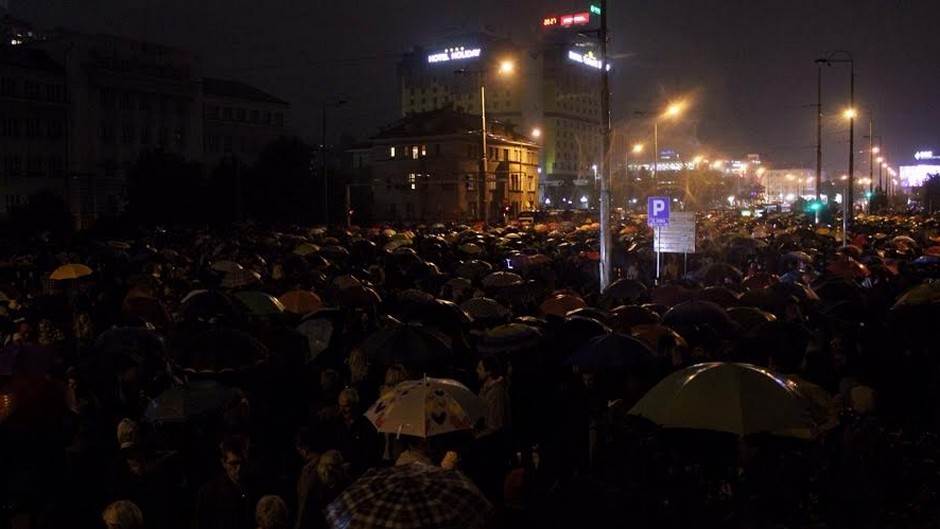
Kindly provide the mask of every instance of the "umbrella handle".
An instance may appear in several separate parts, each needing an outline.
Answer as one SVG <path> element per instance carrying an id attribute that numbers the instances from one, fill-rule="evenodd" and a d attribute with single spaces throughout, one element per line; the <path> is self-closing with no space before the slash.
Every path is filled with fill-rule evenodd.
<path id="1" fill-rule="evenodd" d="M 403 424 L 399 424 L 397 430 L 396 436 L 396 440 L 400 440 L 401 434 L 403 428 Z"/>

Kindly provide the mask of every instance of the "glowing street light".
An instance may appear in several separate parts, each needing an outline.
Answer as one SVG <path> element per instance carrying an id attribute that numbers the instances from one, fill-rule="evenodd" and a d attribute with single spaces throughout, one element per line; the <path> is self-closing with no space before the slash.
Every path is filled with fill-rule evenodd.
<path id="1" fill-rule="evenodd" d="M 632 150 L 631 148 L 633 154 L 640 154 L 643 152 L 644 148 L 644 144 L 642 143 L 637 143 L 632 146 Z"/>
<path id="2" fill-rule="evenodd" d="M 853 120 L 857 117 L 857 113 L 856 109 L 850 107 L 846 109 L 843 113 L 844 118 L 849 120 Z"/>
<path id="3" fill-rule="evenodd" d="M 534 138 L 540 138 L 542 133 L 541 129 L 537 127 L 534 127 L 531 132 L 531 136 Z"/>
<path id="4" fill-rule="evenodd" d="M 762 167 L 759 167 L 755 172 L 758 177 L 762 177 L 766 170 L 766 169 Z"/>
<path id="5" fill-rule="evenodd" d="M 662 115 L 663 118 L 675 118 L 679 116 L 684 111 L 686 104 L 683 102 L 675 102 L 668 105 L 666 109 Z"/>
<path id="6" fill-rule="evenodd" d="M 509 75 L 513 73 L 515 68 L 515 63 L 511 60 L 507 60 L 500 61 L 499 68 L 499 73 L 503 75 Z"/>
<path id="7" fill-rule="evenodd" d="M 880 153 L 880 148 L 877 146 L 876 146 L 871 149 L 872 154 L 873 153 L 876 154 Z"/>
<path id="8" fill-rule="evenodd" d="M 879 157 L 876 158 L 876 162 L 880 164 L 884 162 L 884 158 L 879 156 Z"/>
<path id="9" fill-rule="evenodd" d="M 849 179 L 847 174 L 843 174 L 842 176 L 841 174 L 840 180 L 844 181 Z"/>

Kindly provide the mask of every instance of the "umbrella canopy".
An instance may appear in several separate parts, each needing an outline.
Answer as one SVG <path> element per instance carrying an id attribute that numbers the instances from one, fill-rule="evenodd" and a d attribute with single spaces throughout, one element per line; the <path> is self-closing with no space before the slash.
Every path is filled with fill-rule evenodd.
<path id="1" fill-rule="evenodd" d="M 523 278 L 517 274 L 511 272 L 501 271 L 493 272 L 482 279 L 482 285 L 487 288 L 504 288 L 518 285 L 523 283 Z"/>
<path id="2" fill-rule="evenodd" d="M 452 351 L 447 339 L 432 329 L 419 324 L 398 324 L 379 330 L 366 338 L 358 347 L 367 354 L 369 358 L 383 365 L 389 365 L 400 363 L 410 367 L 423 367 L 437 365 L 441 363 L 452 355 Z"/>
<path id="3" fill-rule="evenodd" d="M 472 280 L 487 274 L 492 270 L 492 265 L 484 261 L 477 260 L 473 259 L 462 263 L 455 270 L 457 276 Z"/>
<path id="4" fill-rule="evenodd" d="M 243 307 L 232 299 L 229 295 L 217 291 L 203 290 L 195 290 L 186 295 L 182 300 L 181 319 L 188 322 L 217 320 L 236 321 L 243 319 Z"/>
<path id="5" fill-rule="evenodd" d="M 379 432 L 408 435 L 425 438 L 457 431 L 471 430 L 477 422 L 485 417 L 486 405 L 479 397 L 457 381 L 449 379 L 426 378 L 422 380 L 405 381 L 397 385 L 394 390 L 381 397 L 365 414 Z"/>
<path id="6" fill-rule="evenodd" d="M 518 351 L 532 348 L 538 345 L 542 338 L 542 332 L 537 328 L 523 323 L 509 323 L 486 330 L 478 347 L 479 352 L 483 354 L 489 354 Z"/>
<path id="7" fill-rule="evenodd" d="M 316 294 L 310 291 L 304 290 L 294 290 L 285 293 L 278 297 L 278 300 L 287 312 L 295 314 L 306 314 L 314 312 L 322 308 L 323 303 L 320 297 Z"/>
<path id="8" fill-rule="evenodd" d="M 51 274 L 49 279 L 57 281 L 64 280 L 72 280 L 91 275 L 94 271 L 86 265 L 73 263 L 69 263 L 58 267 Z"/>
<path id="9" fill-rule="evenodd" d="M 229 272 L 226 272 L 221 283 L 224 288 L 233 289 L 241 288 L 256 284 L 261 281 L 261 275 L 257 272 L 250 270 L 240 268 Z"/>
<path id="10" fill-rule="evenodd" d="M 757 327 L 761 324 L 778 320 L 774 314 L 753 307 L 733 307 L 726 310 L 731 319 L 741 326 L 744 331 L 749 331 Z"/>
<path id="11" fill-rule="evenodd" d="M 308 347 L 306 362 L 314 362 L 318 356 L 330 347 L 341 333 L 342 327 L 341 311 L 337 309 L 323 309 L 308 315 L 295 329 L 307 339 Z"/>
<path id="12" fill-rule="evenodd" d="M 492 507 L 472 482 L 458 472 L 418 463 L 379 469 L 372 469 L 351 485 L 332 503 L 325 510 L 326 518 L 332 529 L 436 529 L 440 528 L 481 529 L 486 528 L 492 515 Z"/>
<path id="13" fill-rule="evenodd" d="M 637 280 L 633 279 L 618 279 L 609 285 L 607 289 L 604 293 L 605 297 L 619 301 L 626 302 L 634 302 L 638 300 L 646 294 L 648 289 L 644 284 Z"/>
<path id="14" fill-rule="evenodd" d="M 371 309 L 377 306 L 382 302 L 381 298 L 375 290 L 362 284 L 359 284 L 342 290 L 336 295 L 336 300 L 339 305 L 346 308 L 352 308 Z"/>
<path id="15" fill-rule="evenodd" d="M 246 306 L 251 315 L 263 317 L 276 315 L 284 312 L 285 308 L 277 298 L 263 292 L 255 291 L 235 292 L 234 297 Z"/>
<path id="16" fill-rule="evenodd" d="M 940 282 L 936 282 L 929 283 L 923 283 L 909 290 L 900 296 L 892 307 L 893 310 L 915 307 L 935 305 L 940 305 Z"/>
<path id="17" fill-rule="evenodd" d="M 613 329 L 623 332 L 627 332 L 632 326 L 647 324 L 659 324 L 662 320 L 661 316 L 649 308 L 636 305 L 621 305 L 611 310 L 611 316 L 608 320 Z"/>
<path id="18" fill-rule="evenodd" d="M 672 329 L 666 326 L 658 324 L 643 324 L 634 326 L 631 330 L 631 335 L 636 338 L 642 341 L 652 350 L 658 351 L 661 343 L 665 338 L 676 347 L 685 348 L 688 346 L 686 340 Z"/>
<path id="19" fill-rule="evenodd" d="M 214 271 L 222 273 L 228 273 L 244 269 L 241 265 L 233 261 L 227 260 L 221 260 L 213 263 L 210 267 Z"/>
<path id="20" fill-rule="evenodd" d="M 305 242 L 298 245 L 294 248 L 293 253 L 297 255 L 304 256 L 317 253 L 320 251 L 320 247 L 311 243 Z"/>
<path id="21" fill-rule="evenodd" d="M 170 316 L 163 304 L 159 300 L 149 297 L 133 297 L 127 296 L 122 303 L 122 313 L 126 318 L 141 320 L 151 324 L 157 328 L 163 329 L 168 327 L 170 323 Z"/>
<path id="22" fill-rule="evenodd" d="M 812 438 L 816 425 L 811 421 L 809 403 L 800 392 L 799 384 L 769 370 L 748 364 L 714 362 L 695 365 L 669 375 L 653 388 L 631 409 L 630 414 L 644 417 L 664 427 L 698 429 L 732 433 L 742 436 L 760 433 L 769 433 L 789 437 Z"/>
<path id="23" fill-rule="evenodd" d="M 688 301 L 672 308 L 663 317 L 664 324 L 671 326 L 685 326 L 708 325 L 722 336 L 730 336 L 737 330 L 737 326 L 720 306 L 706 301 Z"/>
<path id="24" fill-rule="evenodd" d="M 460 304 L 460 308 L 470 316 L 476 320 L 496 320 L 508 318 L 510 314 L 510 310 L 491 298 L 479 297 L 477 298 L 472 298 Z"/>
<path id="25" fill-rule="evenodd" d="M 647 345 L 638 339 L 622 334 L 612 333 L 593 338 L 575 352 L 568 361 L 569 364 L 588 369 L 596 370 L 609 368 L 632 369 L 648 366 L 653 363 L 653 353 Z"/>
<path id="26" fill-rule="evenodd" d="M 94 346 L 97 361 L 112 369 L 118 367 L 123 362 L 130 362 L 139 366 L 146 364 L 156 366 L 165 361 L 165 344 L 163 338 L 153 331 L 145 327 L 114 327 L 101 334 L 96 340 Z"/>
<path id="27" fill-rule="evenodd" d="M 195 380 L 182 385 L 169 388 L 152 401 L 144 411 L 144 418 L 152 423 L 183 422 L 200 418 L 220 411 L 229 403 L 238 397 L 239 393 L 235 390 L 222 385 L 212 380 Z"/>
<path id="28" fill-rule="evenodd" d="M 561 318 L 565 317 L 568 312 L 587 306 L 583 299 L 577 296 L 568 294 L 558 294 L 544 301 L 539 308 L 540 312 L 545 315 L 555 316 Z"/>
<path id="29" fill-rule="evenodd" d="M 268 351 L 266 347 L 249 334 L 234 329 L 218 328 L 206 331 L 182 342 L 180 351 L 174 360 L 177 366 L 188 372 L 208 374 L 217 374 L 248 369 L 261 365 L 268 357 Z"/>
<path id="30" fill-rule="evenodd" d="M 732 265 L 725 263 L 715 263 L 710 265 L 699 273 L 699 278 L 705 283 L 709 285 L 735 284 L 739 284 L 743 278 L 742 272 Z"/>
<path id="31" fill-rule="evenodd" d="M 717 286 L 711 286 L 713 287 L 708 287 L 701 292 L 697 294 L 696 298 L 705 301 L 709 301 L 726 308 L 737 305 L 739 300 L 739 296 L 729 289 L 725 287 Z"/>

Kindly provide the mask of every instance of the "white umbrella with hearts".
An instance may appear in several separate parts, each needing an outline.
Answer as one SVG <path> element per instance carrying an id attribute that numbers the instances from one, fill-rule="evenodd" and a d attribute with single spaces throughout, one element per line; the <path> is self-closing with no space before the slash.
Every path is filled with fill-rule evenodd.
<path id="1" fill-rule="evenodd" d="M 403 381 L 395 389 L 379 399 L 365 414 L 379 432 L 408 435 L 424 438 L 464 430 L 471 430 L 478 421 L 485 417 L 486 408 L 484 402 L 467 388 L 454 379 L 425 378 L 420 380 Z"/>

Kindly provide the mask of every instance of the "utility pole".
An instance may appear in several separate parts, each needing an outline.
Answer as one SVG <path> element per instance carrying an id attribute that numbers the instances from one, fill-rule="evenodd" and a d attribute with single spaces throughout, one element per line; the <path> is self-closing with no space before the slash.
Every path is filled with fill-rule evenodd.
<path id="1" fill-rule="evenodd" d="M 330 103 L 323 101 L 321 107 L 321 145 L 320 149 L 321 161 L 321 174 L 323 181 L 323 193 L 322 202 L 324 225 L 328 225 L 330 221 L 329 212 L 329 183 L 327 173 L 328 164 L 327 163 L 327 107 L 335 108 L 346 104 L 346 100 L 341 99 Z"/>
<path id="2" fill-rule="evenodd" d="M 844 237 L 847 242 L 848 232 L 853 222 L 854 214 L 854 126 L 856 111 L 855 113 L 854 96 L 855 79 L 854 62 L 850 57 L 850 99 L 849 144 L 849 160 L 848 169 L 849 173 L 847 197 L 846 211 L 843 220 L 843 225 Z"/>
<path id="3" fill-rule="evenodd" d="M 600 292 L 606 290 L 610 283 L 611 275 L 611 264 L 610 185 L 610 100 L 607 45 L 608 41 L 608 12 L 607 0 L 601 0 L 601 19 L 599 36 L 600 44 L 601 68 L 601 123 L 603 138 L 603 151 L 601 159 L 600 224 Z"/>
<path id="4" fill-rule="evenodd" d="M 816 173 L 815 177 L 816 193 L 816 200 L 818 204 L 820 200 L 822 161 L 821 128 L 822 130 L 822 99 L 821 95 L 822 87 L 822 64 L 817 60 L 817 91 L 816 120 L 817 137 L 816 148 Z M 816 220 L 818 224 L 818 211 L 817 209 Z"/>
<path id="5" fill-rule="evenodd" d="M 488 195 L 487 168 L 487 140 L 485 86 L 484 73 L 480 72 L 481 121 L 481 129 L 482 149 L 479 172 L 480 188 L 479 194 L 480 198 L 479 202 L 481 206 L 483 215 L 484 225 L 488 225 L 490 218 Z"/>

